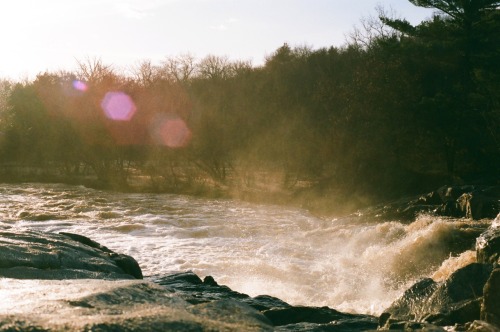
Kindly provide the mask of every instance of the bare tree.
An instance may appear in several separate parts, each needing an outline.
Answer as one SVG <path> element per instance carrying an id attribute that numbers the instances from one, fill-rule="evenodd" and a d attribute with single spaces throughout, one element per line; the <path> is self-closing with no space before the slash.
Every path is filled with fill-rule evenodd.
<path id="1" fill-rule="evenodd" d="M 215 79 L 223 79 L 228 78 L 231 74 L 231 64 L 227 56 L 222 56 L 208 55 L 200 61 L 199 65 L 198 65 L 200 76 L 204 78 Z"/>
<path id="2" fill-rule="evenodd" d="M 145 87 L 150 86 L 155 82 L 160 79 L 164 77 L 163 69 L 159 66 L 151 64 L 153 63 L 149 60 L 145 60 L 132 67 L 131 70 L 133 76 L 138 84 Z"/>
<path id="3" fill-rule="evenodd" d="M 231 75 L 237 75 L 246 72 L 250 72 L 252 69 L 252 64 L 250 60 L 245 61 L 243 60 L 238 60 L 231 63 L 230 66 Z"/>
<path id="4" fill-rule="evenodd" d="M 186 82 L 193 77 L 196 73 L 196 60 L 194 56 L 188 53 L 186 54 L 182 54 L 178 56 L 174 57 L 170 57 L 166 59 L 163 63 L 163 68 L 166 73 L 167 77 L 171 78 L 178 82 Z"/>
<path id="5" fill-rule="evenodd" d="M 107 78 L 111 76 L 115 76 L 114 71 L 110 65 L 104 65 L 100 58 L 92 57 L 88 57 L 83 60 L 76 60 L 78 66 L 77 75 L 79 79 L 95 83 L 101 82 Z"/>
<path id="6" fill-rule="evenodd" d="M 387 10 L 380 5 L 376 7 L 377 17 L 371 16 L 361 18 L 359 26 L 354 26 L 354 30 L 347 35 L 346 38 L 349 44 L 353 44 L 364 49 L 368 48 L 377 38 L 387 38 L 399 35 L 397 31 L 385 24 L 379 17 L 385 17 L 396 18 L 397 16 L 395 12 L 392 8 Z"/>

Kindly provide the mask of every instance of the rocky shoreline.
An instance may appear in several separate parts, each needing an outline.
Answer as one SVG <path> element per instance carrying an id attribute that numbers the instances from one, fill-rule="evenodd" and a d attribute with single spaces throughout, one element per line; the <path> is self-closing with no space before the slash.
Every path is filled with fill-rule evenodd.
<path id="1" fill-rule="evenodd" d="M 500 215 L 490 228 L 477 239 L 477 262 L 455 271 L 446 281 L 436 282 L 431 279 L 423 279 L 410 288 L 379 317 L 339 312 L 329 307 L 293 306 L 279 299 L 266 295 L 251 297 L 219 284 L 209 275 L 202 280 L 192 272 L 152 277 L 144 280 L 138 264 L 132 257 L 116 253 L 84 236 L 68 233 L 58 234 L 29 231 L 13 232 L 6 230 L 0 232 L 0 251 L 1 257 L 0 278 L 3 303 L 0 307 L 0 331 L 253 331 L 364 331 L 369 330 L 444 331 L 444 326 L 453 327 L 453 331 L 499 331 L 500 324 Z"/>
<path id="2" fill-rule="evenodd" d="M 430 213 L 475 219 L 494 219 L 490 227 L 475 239 L 476 261 L 455 271 L 445 280 L 437 282 L 429 278 L 418 281 L 378 317 L 366 315 L 339 312 L 333 308 L 293 306 L 277 298 L 265 295 L 251 297 L 219 284 L 210 275 L 202 279 L 190 271 L 172 275 L 143 277 L 139 264 L 132 257 L 115 252 L 88 238 L 77 234 L 0 230 L 0 331 L 267 331 L 360 331 L 383 330 L 418 331 L 500 331 L 500 215 L 498 209 L 498 187 L 447 187 L 426 195 L 377 207 L 366 211 L 366 217 L 411 219 L 417 213 Z"/>

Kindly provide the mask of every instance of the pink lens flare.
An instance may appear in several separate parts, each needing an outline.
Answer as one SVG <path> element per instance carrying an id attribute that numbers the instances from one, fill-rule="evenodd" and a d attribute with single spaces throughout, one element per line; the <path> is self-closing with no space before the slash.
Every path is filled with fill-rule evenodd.
<path id="1" fill-rule="evenodd" d="M 171 148 L 180 148 L 184 147 L 188 145 L 191 139 L 192 135 L 191 131 L 186 124 L 182 119 L 176 116 L 163 116 L 158 119 L 155 125 L 154 134 L 156 138 L 157 143 Z"/>
<path id="2" fill-rule="evenodd" d="M 104 97 L 101 103 L 101 107 L 107 117 L 112 120 L 119 121 L 130 121 L 134 115 L 137 109 L 135 104 L 131 97 L 125 93 L 117 91 L 119 92 L 108 92 Z"/>
<path id="3" fill-rule="evenodd" d="M 74 89 L 79 91 L 84 92 L 88 90 L 88 86 L 85 82 L 78 80 L 74 80 L 72 84 Z"/>

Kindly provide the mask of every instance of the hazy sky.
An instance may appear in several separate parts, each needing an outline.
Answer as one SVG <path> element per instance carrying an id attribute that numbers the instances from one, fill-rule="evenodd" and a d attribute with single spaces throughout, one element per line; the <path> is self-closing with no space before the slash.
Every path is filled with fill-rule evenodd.
<path id="1" fill-rule="evenodd" d="M 232 59 L 251 60 L 255 64 L 262 64 L 265 56 L 273 52 L 285 42 L 292 46 L 307 45 L 316 48 L 328 46 L 342 46 L 345 42 L 345 37 L 362 18 L 376 15 L 375 6 L 381 5 L 416 23 L 432 15 L 432 11 L 416 7 L 405 0 L 1 0 L 0 5 L 0 34 L 1 38 L 0 65 L 0 78 L 32 78 L 39 72 L 63 69 L 71 70 L 76 68 L 76 59 L 82 60 L 88 57 L 99 57 L 106 64 L 112 64 L 118 68 L 125 69 L 143 60 L 150 60 L 157 63 L 166 57 L 189 53 L 200 59 L 208 54 L 227 55 Z"/>

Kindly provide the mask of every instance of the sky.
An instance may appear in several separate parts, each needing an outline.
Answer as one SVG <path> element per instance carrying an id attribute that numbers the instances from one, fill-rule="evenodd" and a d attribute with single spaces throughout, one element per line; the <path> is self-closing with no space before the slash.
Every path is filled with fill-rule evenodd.
<path id="1" fill-rule="evenodd" d="M 0 5 L 0 78 L 17 80 L 34 78 L 37 74 L 45 71 L 76 70 L 78 61 L 96 58 L 118 70 L 126 71 L 145 59 L 157 64 L 166 58 L 189 53 L 199 59 L 207 55 L 226 56 L 233 60 L 251 61 L 255 65 L 263 64 L 266 58 L 286 42 L 291 46 L 308 46 L 314 49 L 325 47 L 345 45 L 346 37 L 363 18 L 377 15 L 375 8 L 379 5 L 416 24 L 432 16 L 433 10 L 416 7 L 406 0 L 1 0 Z"/>

